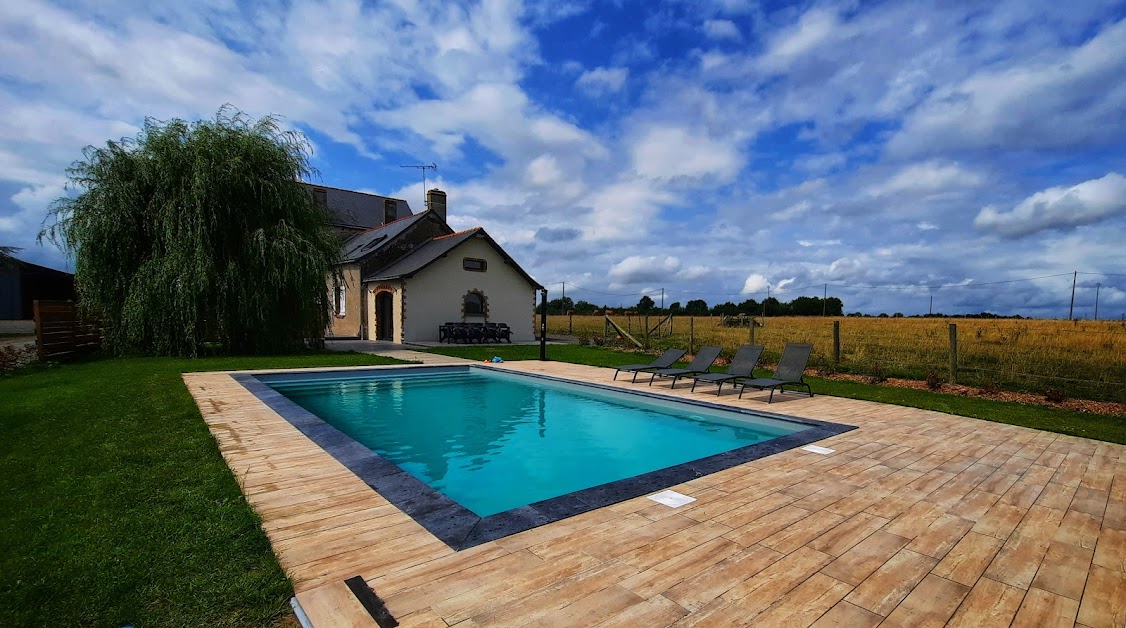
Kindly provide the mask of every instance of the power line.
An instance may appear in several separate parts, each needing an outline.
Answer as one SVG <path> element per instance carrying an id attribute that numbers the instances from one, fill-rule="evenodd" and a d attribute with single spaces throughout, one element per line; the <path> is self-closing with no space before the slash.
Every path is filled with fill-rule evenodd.
<path id="1" fill-rule="evenodd" d="M 883 291 L 908 291 L 976 288 L 1063 277 L 1069 274 L 1075 275 L 1071 273 L 1062 273 L 987 282 L 930 284 L 913 284 L 909 285 L 897 284 L 874 285 L 870 284 L 818 283 L 794 287 L 786 286 L 780 288 L 772 285 L 769 289 L 748 293 L 741 291 L 736 292 L 710 291 L 686 289 L 653 289 L 645 291 L 621 293 L 608 292 L 583 287 L 572 284 L 573 289 L 605 296 L 627 297 L 653 295 L 663 292 L 669 295 L 680 294 L 684 296 L 731 297 L 753 298 L 778 292 L 799 293 L 804 290 L 819 288 L 827 292 L 828 287 L 848 291 L 860 290 Z M 1112 277 L 1126 277 L 1126 274 L 1084 272 L 1079 270 L 1078 274 Z M 547 285 L 561 284 L 563 282 L 555 282 Z"/>

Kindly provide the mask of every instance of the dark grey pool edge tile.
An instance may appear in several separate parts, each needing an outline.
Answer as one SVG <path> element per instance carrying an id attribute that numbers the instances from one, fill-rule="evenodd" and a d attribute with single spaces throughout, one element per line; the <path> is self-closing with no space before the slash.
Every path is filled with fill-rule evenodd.
<path id="1" fill-rule="evenodd" d="M 403 470 L 399 466 L 384 458 L 274 390 L 251 374 L 235 374 L 233 378 L 303 434 L 323 449 L 387 500 L 453 549 L 461 549 L 461 544 L 482 518 Z"/>
<path id="2" fill-rule="evenodd" d="M 291 401 L 252 374 L 234 374 L 233 378 L 394 505 L 454 550 L 462 550 L 610 505 L 652 493 L 707 475 L 856 429 L 852 426 L 759 411 L 744 410 L 704 401 L 684 400 L 638 390 L 635 394 L 775 419 L 806 425 L 808 429 L 700 459 L 589 488 L 485 517 L 478 516 Z M 466 370 L 470 368 L 489 368 L 475 365 L 406 367 L 402 370 Z M 569 380 L 536 374 L 522 374 L 537 378 L 574 384 Z M 593 383 L 581 382 L 585 385 L 621 392 L 620 388 Z M 370 370 L 385 375 L 391 369 Z"/>

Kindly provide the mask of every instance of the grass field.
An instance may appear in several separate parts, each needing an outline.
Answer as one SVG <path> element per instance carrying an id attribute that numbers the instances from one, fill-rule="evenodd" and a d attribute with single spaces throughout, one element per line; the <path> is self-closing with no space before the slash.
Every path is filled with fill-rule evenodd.
<path id="1" fill-rule="evenodd" d="M 1126 403 L 1126 323 L 1119 321 L 1088 321 L 979 319 L 808 317 L 765 318 L 765 325 L 754 330 L 756 344 L 765 344 L 764 362 L 774 362 L 786 342 L 811 342 L 815 346 L 811 366 L 824 370 L 923 379 L 932 372 L 947 382 L 949 378 L 950 349 L 949 323 L 957 325 L 958 383 L 1040 393 L 1054 389 L 1069 397 Z M 731 352 L 750 341 L 750 328 L 721 326 L 719 317 L 693 317 L 691 324 L 695 345 L 721 345 Z M 548 316 L 548 334 L 573 334 L 591 342 L 603 342 L 604 319 L 600 316 Z M 647 338 L 651 347 L 689 346 L 690 317 L 675 317 L 669 330 L 668 322 Z M 637 317 L 613 316 L 613 320 L 640 340 L 644 340 L 643 321 Z M 833 365 L 833 321 L 840 321 L 840 364 Z M 649 328 L 655 327 L 659 317 L 649 317 Z M 618 345 L 627 346 L 611 336 L 606 339 Z"/>
<path id="2" fill-rule="evenodd" d="M 307 354 L 266 358 L 168 359 L 98 359 L 62 365 L 32 366 L 0 378 L 0 540 L 0 617 L 4 626 L 272 626 L 287 621 L 292 588 L 273 555 L 255 514 L 246 502 L 180 377 L 183 371 L 386 364 L 395 360 L 356 354 Z"/>

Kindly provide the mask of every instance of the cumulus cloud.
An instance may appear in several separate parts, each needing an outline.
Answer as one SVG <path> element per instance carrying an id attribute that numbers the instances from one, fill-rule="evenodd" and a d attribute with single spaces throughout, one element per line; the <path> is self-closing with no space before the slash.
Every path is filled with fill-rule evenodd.
<path id="1" fill-rule="evenodd" d="M 622 285 L 661 281 L 680 270 L 681 263 L 678 258 L 671 256 L 629 256 L 611 267 L 607 275 L 615 284 Z"/>
<path id="2" fill-rule="evenodd" d="M 731 40 L 738 41 L 742 40 L 742 35 L 738 27 L 731 20 L 721 19 L 709 19 L 704 22 L 703 27 L 704 34 L 709 38 L 715 40 Z"/>
<path id="3" fill-rule="evenodd" d="M 741 168 L 743 159 L 737 147 L 728 142 L 712 139 L 704 132 L 681 127 L 664 127 L 658 126 L 647 129 L 632 147 L 631 157 L 634 170 L 642 176 L 657 179 L 714 177 L 723 180 L 729 180 L 735 177 Z"/>
<path id="4" fill-rule="evenodd" d="M 983 208 L 974 221 L 975 227 L 1010 238 L 1024 237 L 1044 230 L 1069 228 L 1096 223 L 1115 216 L 1126 215 L 1126 178 L 1114 171 L 1099 179 L 1089 180 L 1070 187 L 1052 187 L 1036 193 L 1022 201 L 1009 211 L 1003 211 L 991 205 Z"/>
<path id="5" fill-rule="evenodd" d="M 770 283 L 764 275 L 757 273 L 751 273 L 746 279 L 740 292 L 741 295 L 750 295 L 760 293 L 765 293 Z"/>
<path id="6" fill-rule="evenodd" d="M 622 67 L 600 67 L 595 69 L 583 72 L 576 81 L 576 86 L 589 94 L 597 96 L 620 91 L 628 78 L 629 72 L 628 68 Z"/>

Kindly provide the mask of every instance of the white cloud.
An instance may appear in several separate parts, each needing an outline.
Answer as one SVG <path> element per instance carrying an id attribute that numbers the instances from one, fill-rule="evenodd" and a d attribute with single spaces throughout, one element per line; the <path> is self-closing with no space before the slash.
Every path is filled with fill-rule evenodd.
<path id="1" fill-rule="evenodd" d="M 655 179 L 694 178 L 713 177 L 722 180 L 732 180 L 742 167 L 743 159 L 737 147 L 728 142 L 712 139 L 703 132 L 680 127 L 654 127 L 646 130 L 634 144 L 631 151 L 633 169 L 642 176 Z"/>
<path id="2" fill-rule="evenodd" d="M 766 292 L 770 282 L 762 274 L 754 273 L 747 277 L 741 290 L 740 294 L 744 296 Z"/>
<path id="3" fill-rule="evenodd" d="M 940 228 L 932 223 L 925 221 L 921 221 L 916 225 L 919 230 L 924 231 L 936 230 Z"/>
<path id="4" fill-rule="evenodd" d="M 731 40 L 738 41 L 742 40 L 742 35 L 738 27 L 731 20 L 721 19 L 709 19 L 704 22 L 703 27 L 704 35 L 711 39 L 718 40 Z"/>
<path id="5" fill-rule="evenodd" d="M 985 149 L 999 148 L 1018 149 L 1065 147 L 1081 144 L 1113 142 L 1126 127 L 1126 122 L 1120 114 L 1126 106 L 1126 83 L 1119 79 L 1126 74 L 1126 18 L 1108 27 L 1079 48 L 1058 50 L 1053 56 L 998 70 L 983 70 L 958 83 L 937 89 L 905 119 L 901 129 L 887 144 L 892 154 L 918 154 L 958 148 Z"/>
<path id="6" fill-rule="evenodd" d="M 937 161 L 931 161 L 905 167 L 883 183 L 868 188 L 868 194 L 872 196 L 883 196 L 901 193 L 922 193 L 952 191 L 957 191 L 978 186 L 982 183 L 982 177 L 976 173 L 966 170 L 956 163 L 945 163 Z"/>
<path id="7" fill-rule="evenodd" d="M 646 282 L 658 282 L 667 279 L 681 269 L 681 263 L 678 258 L 671 256 L 629 256 L 611 267 L 607 274 L 608 278 L 617 285 L 625 285 Z"/>
<path id="8" fill-rule="evenodd" d="M 796 24 L 780 31 L 770 39 L 768 50 L 759 60 L 759 66 L 766 71 L 779 72 L 784 71 L 799 58 L 843 35 L 841 22 L 835 11 L 815 7 L 804 13 Z"/>
<path id="9" fill-rule="evenodd" d="M 576 86 L 589 94 L 597 96 L 620 91 L 628 78 L 629 72 L 628 68 L 622 67 L 613 67 L 609 68 L 602 67 L 583 72 L 576 81 Z"/>
<path id="10" fill-rule="evenodd" d="M 1118 215 L 1126 215 L 1126 178 L 1114 171 L 1099 179 L 1088 180 L 1071 187 L 1052 187 L 1036 193 L 1016 205 L 1011 211 L 1005 212 L 993 206 L 984 206 L 973 223 L 980 229 L 1008 237 L 1021 237 L 1049 229 L 1062 229 L 1096 223 Z"/>

